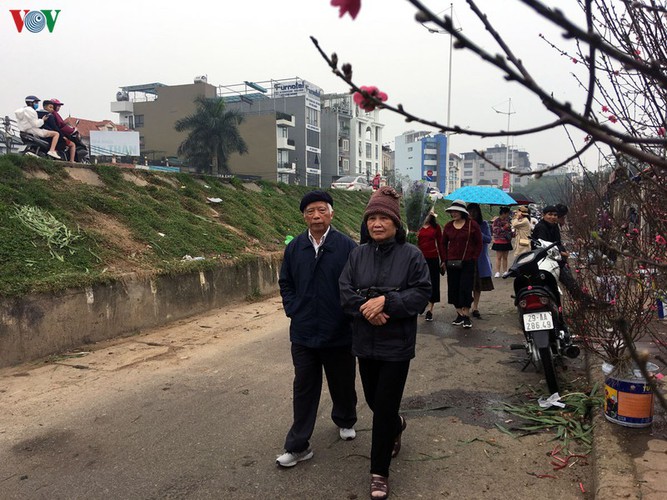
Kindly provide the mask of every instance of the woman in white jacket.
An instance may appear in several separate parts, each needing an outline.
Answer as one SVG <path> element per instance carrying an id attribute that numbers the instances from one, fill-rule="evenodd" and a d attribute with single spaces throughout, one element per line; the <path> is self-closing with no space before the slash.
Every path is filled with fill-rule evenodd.
<path id="1" fill-rule="evenodd" d="M 20 130 L 42 138 L 51 137 L 51 143 L 50 149 L 47 153 L 51 158 L 60 159 L 59 155 L 55 151 L 57 143 L 59 139 L 59 133 L 55 131 L 40 128 L 44 125 L 44 120 L 39 118 L 36 111 L 39 105 L 40 99 L 35 96 L 31 95 L 25 98 L 26 107 L 16 110 L 15 115 L 17 119 L 17 125 Z"/>

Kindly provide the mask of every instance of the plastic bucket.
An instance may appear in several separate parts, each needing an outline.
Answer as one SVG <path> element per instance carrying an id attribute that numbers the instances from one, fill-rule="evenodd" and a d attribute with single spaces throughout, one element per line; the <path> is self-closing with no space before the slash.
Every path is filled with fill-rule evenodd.
<path id="1" fill-rule="evenodd" d="M 606 376 L 605 385 L 604 414 L 606 419 L 623 426 L 638 428 L 651 426 L 653 419 L 654 396 L 649 386 L 637 368 L 621 375 L 614 372 Z M 652 363 L 647 363 L 647 371 L 651 374 L 658 371 L 658 366 Z"/>

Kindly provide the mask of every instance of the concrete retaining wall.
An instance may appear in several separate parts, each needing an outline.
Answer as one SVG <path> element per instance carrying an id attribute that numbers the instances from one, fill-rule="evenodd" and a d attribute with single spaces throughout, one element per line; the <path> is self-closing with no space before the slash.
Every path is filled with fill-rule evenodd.
<path id="1" fill-rule="evenodd" d="M 146 278 L 131 277 L 109 284 L 80 289 L 67 290 L 56 294 L 33 294 L 18 298 L 0 299 L 0 367 L 17 364 L 68 350 L 81 345 L 130 334 L 214 309 L 252 295 L 274 293 L 278 288 L 278 276 L 282 256 L 277 254 L 238 264 L 228 264 L 212 270 L 173 276 Z"/>

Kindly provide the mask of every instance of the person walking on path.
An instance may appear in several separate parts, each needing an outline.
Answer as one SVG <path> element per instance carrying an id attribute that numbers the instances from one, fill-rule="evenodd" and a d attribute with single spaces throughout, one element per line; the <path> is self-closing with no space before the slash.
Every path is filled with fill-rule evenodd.
<path id="1" fill-rule="evenodd" d="M 531 233 L 531 226 L 529 216 L 529 209 L 525 206 L 521 206 L 517 209 L 515 218 L 512 221 L 512 228 L 514 232 L 516 244 L 515 255 L 519 255 L 525 252 L 530 251 L 531 247 L 531 243 L 530 239 Z"/>
<path id="2" fill-rule="evenodd" d="M 389 494 L 389 470 L 391 459 L 399 453 L 401 446 L 401 436 L 406 427 L 406 420 L 398 414 L 411 360 L 415 355 L 417 317 L 425 309 L 432 291 L 427 263 L 418 248 L 406 243 L 406 234 L 401 224 L 399 205 L 399 196 L 393 188 L 384 186 L 374 193 L 367 206 L 364 215 L 372 241 L 353 250 L 340 278 L 341 302 L 346 313 L 352 317 L 353 340 L 352 350 L 359 362 L 359 370 L 366 401 L 373 413 L 370 473 L 371 473 L 370 493 L 372 499 L 386 499 Z"/>
<path id="3" fill-rule="evenodd" d="M 472 316 L 481 320 L 481 315 L 479 311 L 479 303 L 482 291 L 492 291 L 494 288 L 492 277 L 492 271 L 490 259 L 488 253 L 488 245 L 492 242 L 491 230 L 488 223 L 483 220 L 480 206 L 475 203 L 468 203 L 467 210 L 471 219 L 475 221 L 479 225 L 482 236 L 482 250 L 479 255 L 476 262 L 473 285 L 473 293 Z"/>
<path id="4" fill-rule="evenodd" d="M 445 273 L 444 250 L 442 246 L 442 232 L 437 220 L 437 214 L 430 212 L 427 217 L 417 236 L 418 246 L 424 256 L 429 269 L 432 291 L 425 317 L 425 321 L 433 321 L 433 312 L 434 304 L 440 301 L 440 275 Z"/>
<path id="5" fill-rule="evenodd" d="M 512 241 L 512 231 L 511 224 L 509 219 L 510 211 L 509 207 L 500 207 L 499 216 L 494 219 L 492 223 L 492 236 L 493 240 L 492 248 L 496 253 L 496 269 L 495 278 L 499 278 L 508 268 L 508 255 L 512 248 L 511 239 Z"/>
<path id="6" fill-rule="evenodd" d="M 277 465 L 289 468 L 314 456 L 309 441 L 314 430 L 322 387 L 322 370 L 324 370 L 333 404 L 331 418 L 338 427 L 340 439 L 349 440 L 356 438 L 355 430 L 357 397 L 355 388 L 356 362 L 351 352 L 352 334 L 349 321 L 341 307 L 338 280 L 350 253 L 357 246 L 354 241 L 331 226 L 334 213 L 332 196 L 322 191 L 311 191 L 302 198 L 300 208 L 308 229 L 292 240 L 286 248 L 279 278 L 279 285 L 285 313 L 291 319 L 290 326 L 291 351 L 294 368 L 293 397 L 293 422 L 284 444 L 285 452 L 277 458 Z"/>
<path id="7" fill-rule="evenodd" d="M 448 293 L 448 303 L 452 304 L 458 314 L 451 324 L 471 329 L 470 309 L 473 299 L 474 277 L 475 264 L 482 250 L 482 237 L 481 230 L 476 221 L 470 219 L 465 202 L 456 199 L 446 210 L 453 219 L 443 227 L 443 245 L 445 253 Z"/>

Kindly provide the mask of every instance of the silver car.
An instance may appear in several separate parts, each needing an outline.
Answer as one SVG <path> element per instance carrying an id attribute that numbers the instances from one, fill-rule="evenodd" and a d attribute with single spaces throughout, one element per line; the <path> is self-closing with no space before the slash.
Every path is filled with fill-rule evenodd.
<path id="1" fill-rule="evenodd" d="M 341 189 L 353 191 L 371 191 L 372 187 L 368 183 L 365 176 L 344 176 L 335 181 L 331 185 L 331 189 Z"/>

